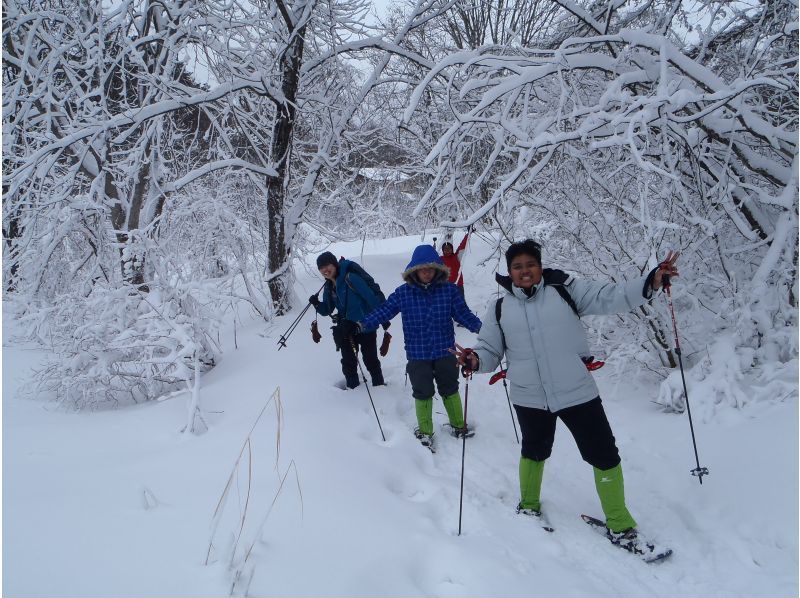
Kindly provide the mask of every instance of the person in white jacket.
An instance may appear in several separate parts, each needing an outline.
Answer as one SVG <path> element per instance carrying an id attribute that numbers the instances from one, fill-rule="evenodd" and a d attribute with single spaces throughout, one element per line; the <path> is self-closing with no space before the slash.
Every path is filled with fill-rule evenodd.
<path id="1" fill-rule="evenodd" d="M 519 470 L 521 498 L 517 513 L 541 517 L 540 492 L 545 461 L 551 454 L 557 419 L 561 419 L 573 435 L 583 459 L 593 466 L 597 490 L 610 534 L 635 538 L 637 525 L 625 504 L 623 474 L 618 450 L 595 383 L 581 358 L 589 354 L 586 336 L 578 316 L 616 313 L 631 310 L 645 303 L 661 286 L 665 275 L 678 275 L 675 265 L 678 255 L 671 252 L 660 266 L 644 276 L 618 284 L 576 279 L 560 271 L 541 268 L 541 245 L 530 239 L 510 245 L 506 253 L 509 277 L 496 277 L 506 291 L 501 307 L 490 305 L 474 349 L 455 348 L 459 362 L 469 370 L 485 373 L 495 371 L 505 353 L 508 361 L 507 377 L 510 382 L 510 398 L 517 414 L 522 436 Z"/>

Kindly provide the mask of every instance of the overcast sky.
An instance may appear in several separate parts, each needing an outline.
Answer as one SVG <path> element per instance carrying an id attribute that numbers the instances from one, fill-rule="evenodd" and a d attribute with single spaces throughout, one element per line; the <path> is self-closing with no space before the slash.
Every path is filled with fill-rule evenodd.
<path id="1" fill-rule="evenodd" d="M 378 16 L 382 18 L 386 16 L 389 6 L 397 0 L 372 0 L 374 11 Z"/>

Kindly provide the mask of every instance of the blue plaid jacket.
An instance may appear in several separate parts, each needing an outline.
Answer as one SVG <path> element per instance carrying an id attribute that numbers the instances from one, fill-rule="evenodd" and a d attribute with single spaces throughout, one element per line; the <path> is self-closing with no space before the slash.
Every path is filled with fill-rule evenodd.
<path id="1" fill-rule="evenodd" d="M 392 292 L 383 304 L 368 314 L 360 323 L 364 332 L 375 330 L 383 322 L 390 320 L 401 312 L 407 360 L 434 360 L 449 355 L 449 350 L 455 346 L 453 319 L 474 333 L 478 333 L 481 327 L 481 320 L 470 311 L 456 285 L 448 282 L 433 283 L 426 288 L 413 283 L 405 283 Z"/>

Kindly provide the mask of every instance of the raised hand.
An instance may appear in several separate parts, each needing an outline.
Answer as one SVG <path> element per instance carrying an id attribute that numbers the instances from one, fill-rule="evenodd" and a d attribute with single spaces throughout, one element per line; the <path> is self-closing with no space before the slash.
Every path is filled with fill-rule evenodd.
<path id="1" fill-rule="evenodd" d="M 659 290 L 662 286 L 668 286 L 670 277 L 679 275 L 676 265 L 677 260 L 680 254 L 677 252 L 669 251 L 665 259 L 660 263 L 651 283 L 653 290 Z"/>

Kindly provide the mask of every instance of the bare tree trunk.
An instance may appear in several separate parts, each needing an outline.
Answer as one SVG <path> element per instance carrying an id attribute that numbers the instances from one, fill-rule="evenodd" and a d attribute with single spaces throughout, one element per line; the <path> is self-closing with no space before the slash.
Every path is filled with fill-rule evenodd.
<path id="1" fill-rule="evenodd" d="M 144 154 L 145 158 L 143 164 L 139 167 L 131 194 L 130 208 L 126 212 L 120 200 L 121 195 L 112 175 L 108 172 L 104 173 L 104 192 L 107 198 L 113 202 L 111 210 L 111 221 L 119 247 L 120 265 L 123 280 L 145 293 L 150 292 L 145 280 L 145 272 L 146 254 L 138 252 L 128 252 L 126 257 L 125 248 L 132 242 L 130 231 L 137 231 L 140 225 L 141 212 L 144 206 L 151 174 L 149 142 Z"/>
<path id="2" fill-rule="evenodd" d="M 141 224 L 141 215 L 144 208 L 151 178 L 150 145 L 148 140 L 142 156 L 143 160 L 138 170 L 135 184 L 132 191 L 127 226 L 127 231 L 138 231 Z M 140 291 L 145 293 L 149 292 L 149 287 L 146 282 L 145 267 L 147 257 L 145 253 L 137 251 L 133 260 L 126 267 L 129 282 L 137 287 Z"/>
<path id="3" fill-rule="evenodd" d="M 267 178 L 267 208 L 269 228 L 268 249 L 268 266 L 270 277 L 268 284 L 276 314 L 280 315 L 289 310 L 288 270 L 285 265 L 289 258 L 290 248 L 286 246 L 285 229 L 285 204 L 288 181 L 288 159 L 290 151 L 296 110 L 296 101 L 304 43 L 305 26 L 296 32 L 296 36 L 281 58 L 282 80 L 282 91 L 285 99 L 284 103 L 278 105 L 274 124 L 270 158 L 278 175 Z"/>
<path id="4" fill-rule="evenodd" d="M 21 238 L 21 228 L 19 220 L 16 216 L 11 216 L 6 218 L 6 226 L 3 227 L 3 237 L 6 243 L 6 248 L 9 256 L 13 255 L 16 239 Z M 5 281 L 5 290 L 8 292 L 14 292 L 16 289 L 16 281 L 19 264 L 13 260 L 8 277 Z"/>

